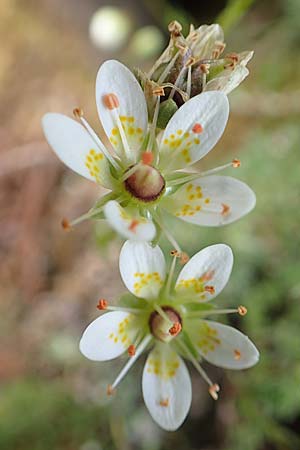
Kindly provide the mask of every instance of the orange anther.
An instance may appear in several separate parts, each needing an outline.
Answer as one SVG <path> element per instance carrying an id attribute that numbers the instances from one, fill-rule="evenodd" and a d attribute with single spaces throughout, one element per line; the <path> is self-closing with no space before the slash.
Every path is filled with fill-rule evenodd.
<path id="1" fill-rule="evenodd" d="M 111 110 L 115 109 L 119 107 L 119 102 L 118 97 L 113 93 L 108 94 L 103 96 L 103 102 L 106 107 L 110 110 Z"/>
<path id="2" fill-rule="evenodd" d="M 169 329 L 169 333 L 174 337 L 180 333 L 182 328 L 181 324 L 179 322 L 175 322 L 171 328 Z"/>
<path id="3" fill-rule="evenodd" d="M 163 87 L 159 87 L 157 88 L 152 91 L 153 95 L 160 96 L 164 96 L 165 94 L 164 88 Z"/>
<path id="4" fill-rule="evenodd" d="M 128 348 L 128 355 L 132 357 L 133 356 L 136 354 L 136 347 L 134 345 L 130 345 Z"/>
<path id="5" fill-rule="evenodd" d="M 185 67 L 189 67 L 195 64 L 196 60 L 193 56 L 192 56 L 188 58 L 185 64 Z"/>
<path id="6" fill-rule="evenodd" d="M 232 163 L 233 168 L 239 168 L 241 164 L 240 160 L 238 159 L 234 159 L 232 162 Z"/>
<path id="7" fill-rule="evenodd" d="M 108 303 L 105 299 L 100 299 L 98 303 L 97 307 L 99 310 L 103 310 L 107 309 Z"/>
<path id="8" fill-rule="evenodd" d="M 240 305 L 238 308 L 238 311 L 239 315 L 244 316 L 247 314 L 247 308 L 244 306 Z"/>
<path id="9" fill-rule="evenodd" d="M 71 226 L 69 222 L 66 218 L 63 218 L 61 222 L 62 227 L 65 231 L 69 231 L 71 228 Z"/>
<path id="10" fill-rule="evenodd" d="M 193 133 L 198 134 L 202 133 L 203 131 L 203 127 L 200 125 L 202 124 L 196 123 L 193 127 L 192 129 Z"/>
<path id="11" fill-rule="evenodd" d="M 139 224 L 139 221 L 136 219 L 132 219 L 132 220 L 129 226 L 129 230 L 133 232 L 136 232 L 136 229 Z"/>
<path id="12" fill-rule="evenodd" d="M 142 154 L 142 160 L 143 164 L 150 165 L 152 164 L 154 157 L 153 153 L 151 151 L 147 151 Z"/>
<path id="13" fill-rule="evenodd" d="M 163 407 L 168 407 L 169 405 L 169 399 L 167 398 L 165 399 L 160 400 L 159 405 Z"/>
<path id="14" fill-rule="evenodd" d="M 176 250 L 172 250 L 170 253 L 171 256 L 175 257 L 179 257 L 180 255 L 180 253 Z"/>
<path id="15" fill-rule="evenodd" d="M 235 360 L 239 360 L 241 357 L 241 352 L 239 350 L 235 349 L 234 352 L 234 358 Z"/>
<path id="16" fill-rule="evenodd" d="M 222 202 L 222 210 L 221 214 L 222 216 L 226 216 L 229 212 L 230 210 L 230 206 L 226 204 L 223 204 Z"/>
<path id="17" fill-rule="evenodd" d="M 108 385 L 107 388 L 107 395 L 111 396 L 112 395 L 115 393 L 115 389 L 113 389 L 112 385 Z"/>
<path id="18" fill-rule="evenodd" d="M 83 110 L 80 108 L 78 107 L 73 109 L 73 114 L 77 119 L 83 117 Z"/>
<path id="19" fill-rule="evenodd" d="M 236 62 L 234 63 L 238 62 L 238 58 L 239 59 L 237 54 L 235 53 L 230 53 L 232 54 L 228 54 L 224 57 L 230 59 L 234 62 Z"/>
<path id="20" fill-rule="evenodd" d="M 215 293 L 215 289 L 214 286 L 205 286 L 204 288 L 206 292 L 210 292 L 208 293 L 213 294 Z"/>
<path id="21" fill-rule="evenodd" d="M 220 390 L 220 388 L 218 384 L 214 384 L 210 386 L 208 391 L 209 391 L 210 394 L 214 400 L 217 400 L 218 398 L 218 393 Z"/>
<path id="22" fill-rule="evenodd" d="M 202 73 L 207 74 L 209 73 L 209 64 L 200 64 L 200 66 L 199 67 Z"/>

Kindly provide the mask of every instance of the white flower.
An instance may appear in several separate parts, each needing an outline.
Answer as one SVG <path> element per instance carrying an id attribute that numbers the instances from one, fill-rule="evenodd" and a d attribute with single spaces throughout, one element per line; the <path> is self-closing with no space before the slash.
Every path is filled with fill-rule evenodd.
<path id="1" fill-rule="evenodd" d="M 199 362 L 202 358 L 218 366 L 230 369 L 245 369 L 257 363 L 259 354 L 253 343 L 245 335 L 233 328 L 205 318 L 217 314 L 237 312 L 244 316 L 247 309 L 241 306 L 236 309 L 221 310 L 216 309 L 208 302 L 220 293 L 227 283 L 231 272 L 233 261 L 232 251 L 227 245 L 219 244 L 208 247 L 194 255 L 181 271 L 175 284 L 173 278 L 176 261 L 176 252 L 167 276 L 164 255 L 159 247 L 151 247 L 148 243 L 127 241 L 122 248 L 119 261 L 121 276 L 130 293 L 124 296 L 120 306 L 109 306 L 106 300 L 100 300 L 97 308 L 110 311 L 93 321 L 84 332 L 80 342 L 80 350 L 87 358 L 97 361 L 106 361 L 115 358 L 128 351 L 129 359 L 113 383 L 107 390 L 111 394 L 143 351 L 150 349 L 143 372 L 142 387 L 145 404 L 154 420 L 165 430 L 176 430 L 183 422 L 190 408 L 192 394 L 190 377 L 182 357 L 189 360 L 208 384 L 210 393 L 214 399 L 218 398 L 219 386 L 211 381 Z"/>
<path id="2" fill-rule="evenodd" d="M 43 119 L 43 127 L 48 142 L 62 161 L 77 173 L 111 190 L 111 193 L 101 198 L 91 210 L 80 218 L 73 221 L 71 225 L 87 218 L 106 218 L 114 229 L 127 239 L 150 241 L 154 239 L 157 230 L 162 229 L 179 252 L 179 246 L 164 225 L 162 212 L 166 211 L 185 221 L 200 225 L 219 226 L 233 222 L 249 212 L 255 206 L 255 194 L 245 183 L 231 177 L 213 175 L 220 169 L 214 169 L 205 173 L 180 172 L 177 170 L 191 165 L 203 158 L 215 145 L 223 133 L 228 118 L 229 108 L 225 93 L 210 91 L 194 97 L 180 108 L 169 122 L 158 143 L 156 125 L 162 92 L 157 92 L 153 122 L 148 126 L 147 106 L 142 89 L 133 75 L 125 66 L 115 60 L 105 61 L 99 70 L 96 83 L 96 99 L 99 116 L 105 132 L 111 143 L 111 149 L 104 145 L 84 118 L 81 110 L 75 109 L 75 115 L 81 123 L 57 113 L 47 113 Z M 239 161 L 235 160 L 221 168 L 239 165 Z"/>

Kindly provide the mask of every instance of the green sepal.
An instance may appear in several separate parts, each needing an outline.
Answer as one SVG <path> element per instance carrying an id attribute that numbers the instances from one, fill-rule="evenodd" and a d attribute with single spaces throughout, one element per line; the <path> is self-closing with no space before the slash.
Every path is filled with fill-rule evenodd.
<path id="1" fill-rule="evenodd" d="M 148 303 L 145 299 L 139 298 L 130 293 L 126 293 L 121 296 L 119 301 L 119 305 L 123 307 L 133 308 L 140 309 L 145 309 L 148 307 Z"/>
<path id="2" fill-rule="evenodd" d="M 200 303 L 193 302 L 189 303 L 184 303 L 184 307 L 186 311 L 186 313 L 197 312 L 201 312 L 205 313 L 205 311 L 209 311 L 213 309 L 215 309 L 215 307 L 213 304 L 209 303 Z"/>
<path id="3" fill-rule="evenodd" d="M 198 360 L 199 358 L 199 354 L 196 349 L 187 332 L 183 330 L 182 330 L 181 334 L 181 338 L 184 343 L 190 352 L 193 356 L 195 358 Z M 189 359 L 189 355 L 187 354 L 185 355 L 184 356 L 188 359 Z"/>
<path id="4" fill-rule="evenodd" d="M 164 129 L 165 129 L 169 121 L 178 109 L 177 105 L 173 99 L 169 99 L 163 102 L 162 102 L 160 106 L 159 111 L 157 122 L 157 128 Z"/>

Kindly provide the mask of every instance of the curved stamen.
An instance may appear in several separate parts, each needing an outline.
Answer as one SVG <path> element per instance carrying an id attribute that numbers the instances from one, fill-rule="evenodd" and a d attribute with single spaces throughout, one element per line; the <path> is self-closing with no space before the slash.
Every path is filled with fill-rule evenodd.
<path id="1" fill-rule="evenodd" d="M 75 108 L 73 111 L 74 116 L 80 121 L 96 144 L 100 149 L 101 151 L 116 170 L 120 169 L 120 167 L 118 163 L 105 147 L 95 132 L 89 124 L 84 117 L 83 112 L 83 110 L 79 108 Z M 117 155 L 113 155 L 116 157 L 117 159 Z"/>
<path id="2" fill-rule="evenodd" d="M 236 313 L 242 316 L 247 314 L 247 310 L 245 307 L 241 305 L 237 308 L 218 309 L 199 311 L 191 312 L 187 312 L 184 316 L 188 319 L 197 319 L 214 315 L 225 314 L 229 314 Z"/>
<path id="3" fill-rule="evenodd" d="M 220 389 L 218 385 L 211 380 L 205 371 L 201 366 L 197 360 L 183 341 L 178 339 L 176 342 L 182 349 L 188 357 L 194 366 L 195 368 L 204 380 L 209 386 L 209 392 L 212 397 L 217 401 L 218 397 L 217 393 Z"/>
<path id="4" fill-rule="evenodd" d="M 179 184 L 183 184 L 194 181 L 200 178 L 201 177 L 217 173 L 226 169 L 230 167 L 236 168 L 240 168 L 241 163 L 239 159 L 234 159 L 230 162 L 225 164 L 209 170 L 208 171 L 193 173 L 190 174 L 185 177 L 178 178 L 167 182 L 168 186 L 174 186 Z"/>
<path id="5" fill-rule="evenodd" d="M 129 358 L 127 362 L 114 381 L 109 387 L 108 389 L 108 393 L 113 393 L 113 392 L 119 383 L 120 383 L 134 363 L 139 357 L 151 341 L 152 339 L 152 334 L 147 334 L 137 348 L 135 350 L 135 354 Z"/>
<path id="6" fill-rule="evenodd" d="M 181 255 L 182 251 L 179 245 L 167 228 L 163 223 L 163 222 L 160 217 L 157 213 L 153 212 L 153 217 L 158 226 L 159 226 L 173 247 L 174 247 Z"/>

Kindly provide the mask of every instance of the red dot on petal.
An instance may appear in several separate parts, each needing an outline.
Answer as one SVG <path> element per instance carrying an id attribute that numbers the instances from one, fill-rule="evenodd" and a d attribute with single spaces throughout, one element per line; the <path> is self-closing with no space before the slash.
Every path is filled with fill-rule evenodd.
<path id="1" fill-rule="evenodd" d="M 192 129 L 193 133 L 198 134 L 202 133 L 203 131 L 203 127 L 200 125 L 202 124 L 196 123 L 193 127 Z"/>

